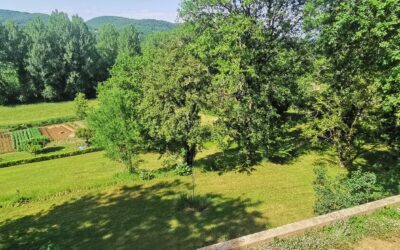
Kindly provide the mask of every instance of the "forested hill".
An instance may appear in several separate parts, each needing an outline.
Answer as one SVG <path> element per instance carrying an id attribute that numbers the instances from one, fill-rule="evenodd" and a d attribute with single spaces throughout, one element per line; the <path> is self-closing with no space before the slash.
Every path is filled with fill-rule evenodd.
<path id="1" fill-rule="evenodd" d="M 146 35 L 150 33 L 170 30 L 177 26 L 176 24 L 165 21 L 151 19 L 147 19 L 139 20 L 120 17 L 110 16 L 104 16 L 100 17 L 97 17 L 87 21 L 88 26 L 93 30 L 98 30 L 102 26 L 106 24 L 112 24 L 118 28 L 122 28 L 130 24 L 134 24 L 139 33 Z M 29 22 L 38 16 L 44 20 L 47 20 L 49 16 L 46 14 L 34 13 L 18 12 L 20 11 L 2 10 L 0 8 L 0 24 L 8 20 L 12 20 L 19 25 L 24 26 Z"/>
<path id="2" fill-rule="evenodd" d="M 32 20 L 38 17 L 44 19 L 42 20 L 46 20 L 48 19 L 48 15 L 39 13 L 31 13 L 15 11 L 7 10 L 1 10 L 0 8 L 0 23 L 10 20 L 21 26 L 24 26 Z"/>
<path id="3" fill-rule="evenodd" d="M 120 17 L 112 16 L 104 16 L 100 17 L 97 17 L 87 21 L 88 26 L 93 29 L 98 29 L 102 26 L 106 24 L 112 24 L 118 28 L 121 28 L 131 24 L 135 25 L 139 33 L 146 34 L 156 32 L 167 31 L 172 29 L 176 27 L 176 24 L 165 21 L 151 19 L 147 19 L 139 20 Z"/>

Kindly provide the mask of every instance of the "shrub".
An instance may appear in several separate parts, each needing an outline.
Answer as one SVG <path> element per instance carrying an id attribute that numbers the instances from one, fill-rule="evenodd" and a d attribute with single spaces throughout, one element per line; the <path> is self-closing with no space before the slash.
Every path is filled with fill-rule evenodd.
<path id="1" fill-rule="evenodd" d="M 77 137 L 82 139 L 86 141 L 84 142 L 89 145 L 94 135 L 93 130 L 92 130 L 88 128 L 79 128 L 75 133 Z"/>
<path id="2" fill-rule="evenodd" d="M 188 176 L 192 174 L 192 168 L 185 163 L 181 163 L 183 164 L 178 164 L 175 168 L 174 172 L 178 175 L 181 176 Z"/>
<path id="3" fill-rule="evenodd" d="M 140 170 L 139 172 L 138 170 L 139 178 L 142 180 L 148 180 L 148 181 L 153 179 L 155 178 L 155 174 L 150 171 L 146 170 Z"/>
<path id="4" fill-rule="evenodd" d="M 84 120 L 88 116 L 89 110 L 89 103 L 87 99 L 86 98 L 85 94 L 81 93 L 77 93 L 75 99 L 74 98 L 75 111 L 76 117 L 80 120 Z"/>
<path id="5" fill-rule="evenodd" d="M 368 172 L 363 172 L 359 170 L 351 172 L 349 176 L 340 176 L 335 179 L 330 180 L 327 175 L 327 169 L 324 167 L 317 167 L 315 170 L 316 178 L 314 182 L 314 186 L 316 197 L 314 208 L 315 213 L 319 214 L 323 214 L 342 209 L 358 205 L 378 199 L 383 196 L 382 189 L 377 184 L 376 175 Z"/>
<path id="6" fill-rule="evenodd" d="M 210 197 L 204 196 L 191 196 L 187 194 L 181 194 L 178 199 L 176 205 L 177 210 L 184 211 L 189 211 L 202 212 L 212 205 L 212 203 Z"/>

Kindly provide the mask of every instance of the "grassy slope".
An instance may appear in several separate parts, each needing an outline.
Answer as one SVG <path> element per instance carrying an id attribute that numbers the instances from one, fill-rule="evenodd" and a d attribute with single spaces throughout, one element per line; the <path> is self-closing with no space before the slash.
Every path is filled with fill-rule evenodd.
<path id="1" fill-rule="evenodd" d="M 230 172 L 220 175 L 215 172 L 196 171 L 197 193 L 213 196 L 213 207 L 201 215 L 178 212 L 174 209 L 176 197 L 181 193 L 187 191 L 192 177 L 165 176 L 148 182 L 115 177 L 115 173 L 123 171 L 122 166 L 103 157 L 101 152 L 86 155 L 14 167 L 0 170 L 0 201 L 3 205 L 17 198 L 15 190 L 19 190 L 19 196 L 33 199 L 31 203 L 16 207 L 6 206 L 0 209 L 0 248 L 13 247 L 23 249 L 32 246 L 40 246 L 50 241 L 63 247 L 84 249 L 127 248 L 137 247 L 146 249 L 179 248 L 193 248 L 306 218 L 312 217 L 313 193 L 312 187 L 313 173 L 313 163 L 321 157 L 315 154 L 304 155 L 291 164 L 285 165 L 276 165 L 265 162 L 250 174 Z M 147 168 L 158 168 L 160 162 L 153 153 L 143 156 L 144 161 L 143 166 Z M 332 173 L 341 172 L 340 168 L 332 167 Z M 202 157 L 216 151 L 210 150 L 202 153 Z"/>
<path id="2" fill-rule="evenodd" d="M 74 102 L 63 102 L 61 103 L 47 103 L 35 104 L 12 106 L 0 106 L 0 126 L 5 126 L 17 124 L 23 124 L 41 121 L 56 118 L 70 116 L 74 115 Z M 95 105 L 96 101 L 90 101 L 91 105 Z"/>

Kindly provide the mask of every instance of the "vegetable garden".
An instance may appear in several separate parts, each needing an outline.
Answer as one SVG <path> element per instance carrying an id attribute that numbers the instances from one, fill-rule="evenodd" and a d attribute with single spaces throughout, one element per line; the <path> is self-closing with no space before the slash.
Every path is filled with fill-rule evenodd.
<path id="1" fill-rule="evenodd" d="M 28 129 L 20 130 L 12 132 L 12 140 L 14 147 L 17 151 L 26 151 L 33 144 L 46 144 L 49 140 L 48 138 L 42 135 L 39 129 L 40 128 L 30 128 Z"/>

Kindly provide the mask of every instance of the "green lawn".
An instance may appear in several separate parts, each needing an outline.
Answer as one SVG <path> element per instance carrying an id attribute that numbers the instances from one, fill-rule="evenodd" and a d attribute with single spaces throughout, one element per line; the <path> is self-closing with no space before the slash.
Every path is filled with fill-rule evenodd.
<path id="1" fill-rule="evenodd" d="M 79 150 L 79 146 L 83 145 L 83 141 L 77 139 L 70 143 L 60 144 L 52 143 L 47 147 L 45 148 L 43 152 L 33 155 L 31 153 L 25 152 L 13 152 L 0 154 L 0 163 L 5 162 L 23 160 L 35 158 L 37 157 L 48 156 L 59 154 L 67 153 L 77 151 Z"/>
<path id="2" fill-rule="evenodd" d="M 74 116 L 74 102 L 61 102 L 59 103 L 45 103 L 24 105 L 10 106 L 0 106 L 0 127 L 10 126 L 17 124 L 26 124 L 43 121 L 56 118 Z M 96 101 L 90 101 L 92 106 L 96 104 Z"/>
<path id="3" fill-rule="evenodd" d="M 0 248 L 25 249 L 37 248 L 49 242 L 62 248 L 93 249 L 137 248 L 142 249 L 190 249 L 311 217 L 314 199 L 312 185 L 314 164 L 323 157 L 315 153 L 303 155 L 291 164 L 280 165 L 264 162 L 248 173 L 240 173 L 235 171 L 219 172 L 205 171 L 200 166 L 206 162 L 204 156 L 214 157 L 220 155 L 214 148 L 201 153 L 196 173 L 197 193 L 211 196 L 213 205 L 203 213 L 197 214 L 177 211 L 175 207 L 176 198 L 183 192 L 187 192 L 190 187 L 191 177 L 182 177 L 167 175 L 148 181 L 120 177 L 116 173 L 124 172 L 124 167 L 105 158 L 101 152 L 3 169 L 0 170 Z M 160 161 L 155 154 L 148 154 L 143 156 L 142 168 L 160 168 Z M 334 166 L 329 169 L 334 174 L 344 171 Z"/>

